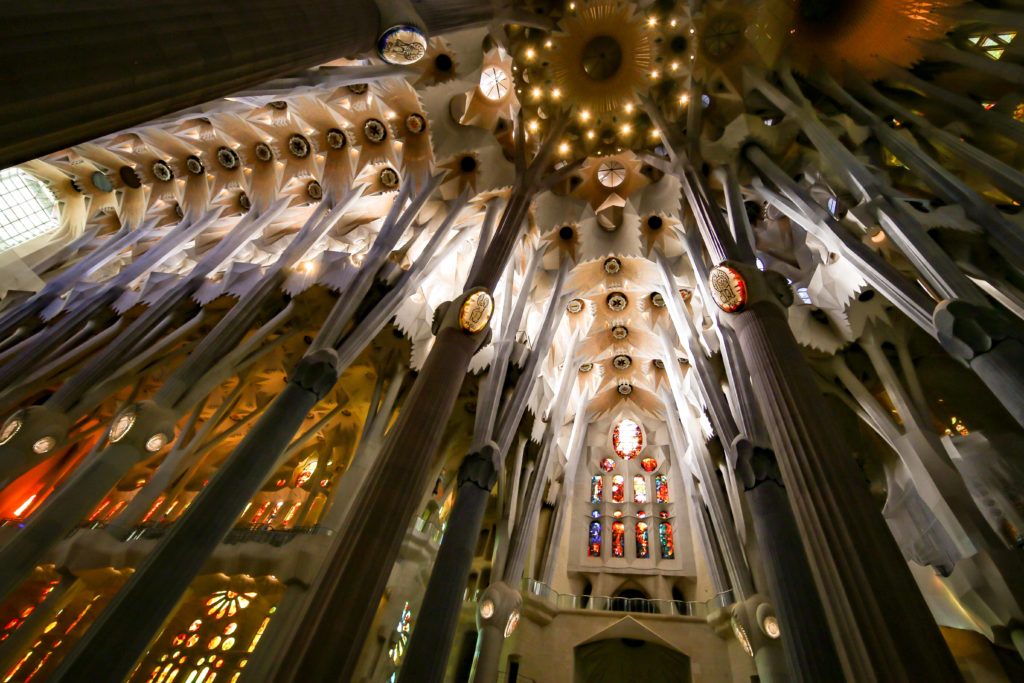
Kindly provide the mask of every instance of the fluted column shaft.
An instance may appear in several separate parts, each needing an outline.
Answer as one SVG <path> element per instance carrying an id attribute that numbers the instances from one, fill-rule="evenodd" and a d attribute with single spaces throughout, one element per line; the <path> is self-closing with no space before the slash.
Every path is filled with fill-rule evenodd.
<path id="1" fill-rule="evenodd" d="M 420 613 L 399 677 L 399 683 L 441 683 L 444 679 L 448 658 L 460 614 L 465 589 L 490 492 L 497 478 L 496 461 L 498 455 L 492 445 L 465 457 L 459 471 L 459 484 L 447 527 L 426 590 Z"/>
<path id="2" fill-rule="evenodd" d="M 872 499 L 851 453 L 832 427 L 833 422 L 779 305 L 761 299 L 729 319 L 748 358 L 751 378 L 791 501 L 795 518 L 847 680 L 859 683 L 871 681 L 961 681 L 960 674 L 896 545 Z"/>
<path id="3" fill-rule="evenodd" d="M 754 452 L 768 462 L 752 464 L 758 469 L 752 471 L 745 488 L 745 497 L 750 506 L 768 589 L 781 625 L 781 642 L 792 680 L 800 682 L 838 681 L 842 679 L 842 669 L 829 633 L 828 625 L 786 493 L 774 464 L 774 458 L 769 451 L 758 449 Z"/>

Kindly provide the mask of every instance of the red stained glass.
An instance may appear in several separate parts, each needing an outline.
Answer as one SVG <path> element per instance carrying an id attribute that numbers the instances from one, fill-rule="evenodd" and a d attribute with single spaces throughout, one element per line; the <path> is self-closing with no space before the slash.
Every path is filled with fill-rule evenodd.
<path id="1" fill-rule="evenodd" d="M 624 546 L 625 526 L 622 521 L 615 521 L 612 525 L 612 556 L 620 558 L 624 556 Z"/>
<path id="2" fill-rule="evenodd" d="M 657 467 L 657 460 L 651 457 L 647 457 L 642 459 L 640 463 L 642 468 L 647 472 L 653 472 Z"/>
<path id="3" fill-rule="evenodd" d="M 604 458 L 600 463 L 600 467 L 606 472 L 611 472 L 615 466 L 615 462 L 610 458 Z"/>
<path id="4" fill-rule="evenodd" d="M 639 424 L 632 420 L 628 419 L 624 419 L 614 426 L 612 437 L 613 449 L 618 456 L 628 460 L 635 458 L 641 451 L 643 447 L 643 433 Z"/>
<path id="5" fill-rule="evenodd" d="M 625 491 L 624 482 L 624 477 L 621 475 L 614 475 L 612 478 L 612 501 L 616 503 L 620 503 L 624 502 Z"/>
<path id="6" fill-rule="evenodd" d="M 636 553 L 638 558 L 649 558 L 648 525 L 646 522 L 638 522 L 635 529 L 636 543 Z"/>

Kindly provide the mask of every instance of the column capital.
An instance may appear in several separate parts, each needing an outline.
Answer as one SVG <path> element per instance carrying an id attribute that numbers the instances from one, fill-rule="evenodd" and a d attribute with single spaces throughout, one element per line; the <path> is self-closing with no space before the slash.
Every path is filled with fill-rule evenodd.
<path id="1" fill-rule="evenodd" d="M 738 314 L 745 310 L 768 307 L 780 311 L 790 306 L 793 302 L 793 291 L 783 275 L 772 271 L 762 271 L 752 265 L 732 260 L 725 260 L 710 270 L 708 286 L 711 296 L 720 310 L 728 315 L 719 316 L 721 322 L 727 325 L 731 325 L 732 314 Z"/>
<path id="2" fill-rule="evenodd" d="M 432 333 L 438 337 L 444 329 L 455 329 L 476 338 L 478 342 L 477 351 L 490 342 L 492 331 L 489 325 L 494 309 L 492 295 L 486 287 L 475 287 L 466 291 L 454 300 L 441 303 L 434 311 L 432 323 Z"/>
<path id="3" fill-rule="evenodd" d="M 948 352 L 964 362 L 970 362 L 975 358 L 988 352 L 1002 341 L 1009 339 L 1024 339 L 1024 329 L 992 309 L 961 300 L 943 300 L 934 310 L 933 317 L 939 341 Z"/>
<path id="4" fill-rule="evenodd" d="M 478 451 L 471 452 L 464 457 L 458 472 L 458 484 L 460 488 L 465 484 L 469 484 L 486 491 L 490 491 L 497 479 L 498 457 L 498 447 L 493 441 L 486 444 Z"/>
<path id="5" fill-rule="evenodd" d="M 338 378 L 337 365 L 338 359 L 335 350 L 329 349 L 320 349 L 302 358 L 296 366 L 290 379 L 292 383 L 316 396 L 318 400 L 323 398 L 335 384 Z"/>
<path id="6" fill-rule="evenodd" d="M 773 449 L 759 446 L 753 444 L 741 435 L 733 443 L 737 453 L 737 460 L 736 471 L 746 491 L 752 490 L 764 483 L 770 481 L 784 488 L 782 476 Z"/>

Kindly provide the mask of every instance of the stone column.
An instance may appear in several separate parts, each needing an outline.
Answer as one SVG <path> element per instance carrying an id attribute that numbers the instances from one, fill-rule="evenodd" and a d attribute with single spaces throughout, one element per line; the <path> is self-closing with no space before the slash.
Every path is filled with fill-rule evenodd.
<path id="1" fill-rule="evenodd" d="M 137 659 L 160 628 L 206 560 L 210 552 L 230 530 L 255 491 L 259 489 L 311 409 L 335 384 L 337 377 L 334 351 L 322 350 L 301 360 L 288 383 L 205 488 L 198 495 L 180 519 L 147 558 L 66 658 L 51 680 L 69 682 L 100 680 L 120 680 L 129 674 Z"/>
<path id="2" fill-rule="evenodd" d="M 769 449 L 752 448 L 741 464 L 741 475 L 744 481 L 745 498 L 750 506 L 768 588 L 781 625 L 781 641 L 792 680 L 797 682 L 842 681 L 843 673 L 807 560 L 799 533 L 773 453 Z"/>
<path id="3" fill-rule="evenodd" d="M 161 0 L 143 5 L 129 0 L 100 0 L 87 8 L 28 5 L 8 7 L 0 38 L 4 63 L 19 65 L 8 74 L 5 114 L 0 122 L 0 168 L 148 121 L 164 114 L 219 98 L 277 77 L 310 68 L 341 57 L 359 57 L 373 49 L 384 27 L 377 1 L 369 0 L 306 0 L 284 3 L 273 0 L 227 0 L 213 4 L 192 0 L 185 2 Z M 494 16 L 490 5 L 471 5 L 453 0 L 422 2 L 420 12 L 427 31 L 440 31 L 487 22 Z M 83 55 L 88 55 L 87 68 L 73 68 L 82 62 Z"/>
<path id="4" fill-rule="evenodd" d="M 837 431 L 810 370 L 792 334 L 782 308 L 760 271 L 737 263 L 728 263 L 733 275 L 727 284 L 720 281 L 724 271 L 712 271 L 719 306 L 731 314 L 722 319 L 734 328 L 747 357 L 752 383 L 791 501 L 797 525 L 845 675 L 849 681 L 925 680 L 958 681 L 963 680 L 882 516 L 870 496 L 862 473 Z M 729 299 L 738 289 L 737 276 L 746 286 L 745 294 Z"/>
<path id="5" fill-rule="evenodd" d="M 400 671 L 399 683 L 441 683 L 444 679 L 448 657 L 460 615 L 464 592 L 491 489 L 496 481 L 499 454 L 493 442 L 486 445 L 478 452 L 467 455 L 459 469 L 456 497 L 420 610 L 420 616 L 414 629 L 409 647 Z"/>

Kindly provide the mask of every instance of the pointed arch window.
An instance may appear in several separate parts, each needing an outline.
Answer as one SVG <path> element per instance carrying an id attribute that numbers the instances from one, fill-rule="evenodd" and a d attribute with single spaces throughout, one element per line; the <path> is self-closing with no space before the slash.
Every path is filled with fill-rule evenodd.
<path id="1" fill-rule="evenodd" d="M 641 475 L 635 475 L 633 478 L 633 482 L 634 502 L 640 504 L 646 504 L 648 501 L 648 491 L 645 477 Z"/>
<path id="2" fill-rule="evenodd" d="M 612 556 L 618 558 L 624 557 L 625 537 L 625 525 L 621 520 L 617 520 L 612 523 Z"/>
<path id="3" fill-rule="evenodd" d="M 591 489 L 591 503 L 599 503 L 602 501 L 603 493 L 603 477 L 599 475 L 592 476 Z"/>
<path id="4" fill-rule="evenodd" d="M 592 513 L 592 520 L 589 525 L 588 544 L 588 555 L 591 557 L 600 557 L 601 553 L 602 539 L 602 525 L 599 518 L 600 514 L 596 509 Z"/>
<path id="5" fill-rule="evenodd" d="M 614 475 L 612 478 L 612 502 L 619 503 L 624 502 L 625 496 L 625 490 L 624 477 L 621 475 Z"/>
<path id="6" fill-rule="evenodd" d="M 672 524 L 666 519 L 662 519 L 659 523 L 659 540 L 661 559 L 674 559 L 674 541 Z"/>
<path id="7" fill-rule="evenodd" d="M 648 524 L 644 521 L 638 521 L 635 528 L 636 548 L 636 556 L 639 558 L 649 558 L 649 543 Z"/>
<path id="8" fill-rule="evenodd" d="M 669 502 L 669 493 L 668 480 L 667 476 L 663 474 L 655 475 L 655 484 L 656 502 L 660 504 L 665 504 Z"/>

